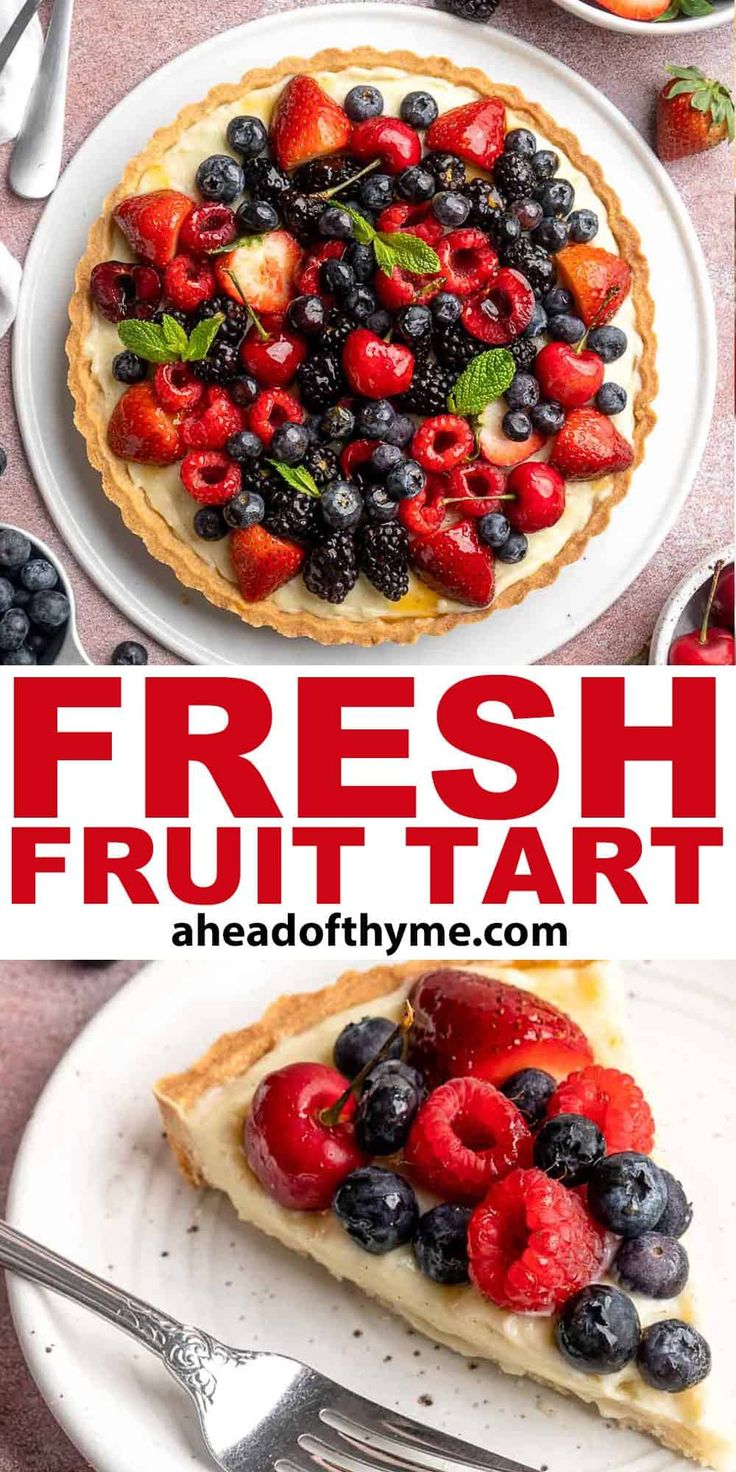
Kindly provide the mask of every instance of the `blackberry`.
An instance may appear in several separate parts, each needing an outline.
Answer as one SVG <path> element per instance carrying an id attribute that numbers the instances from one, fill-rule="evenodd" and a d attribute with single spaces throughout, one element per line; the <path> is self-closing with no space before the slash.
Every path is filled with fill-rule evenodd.
<path id="1" fill-rule="evenodd" d="M 238 344 L 221 339 L 218 334 L 207 357 L 190 365 L 194 374 L 201 382 L 211 385 L 225 385 L 238 376 L 241 370 Z"/>
<path id="2" fill-rule="evenodd" d="M 265 199 L 278 207 L 280 197 L 292 187 L 288 175 L 272 161 L 263 157 L 260 157 L 243 162 L 243 173 L 245 188 L 252 195 L 260 199 Z"/>
<path id="3" fill-rule="evenodd" d="M 541 248 L 535 245 L 527 237 L 523 237 L 508 245 L 503 253 L 503 264 L 517 270 L 523 274 L 535 291 L 546 293 L 554 282 L 556 271 L 553 261 Z"/>
<path id="4" fill-rule="evenodd" d="M 503 196 L 509 203 L 533 196 L 538 183 L 533 167 L 527 159 L 518 153 L 501 154 L 494 164 L 492 174 L 494 183 Z"/>
<path id="5" fill-rule="evenodd" d="M 340 353 L 350 333 L 355 327 L 355 322 L 349 314 L 341 312 L 335 312 L 330 318 L 325 328 L 318 338 L 320 356 L 325 352 L 335 355 Z"/>
<path id="6" fill-rule="evenodd" d="M 359 540 L 359 562 L 361 570 L 377 590 L 390 601 L 396 602 L 408 592 L 409 586 L 408 568 L 409 560 L 409 542 L 406 530 L 398 521 L 368 524 Z"/>
<path id="7" fill-rule="evenodd" d="M 357 581 L 358 573 L 355 540 L 350 533 L 332 532 L 322 544 L 312 550 L 304 565 L 303 578 L 308 590 L 321 599 L 335 604 L 343 602 Z"/>
<path id="8" fill-rule="evenodd" d="M 471 336 L 460 323 L 456 323 L 437 333 L 435 341 L 435 349 L 437 357 L 442 365 L 453 372 L 456 378 L 473 358 L 484 350 L 484 344 Z"/>
<path id="9" fill-rule="evenodd" d="M 455 373 L 446 367 L 430 361 L 417 361 L 413 378 L 410 388 L 401 398 L 401 408 L 407 411 L 427 416 L 431 416 L 447 412 L 447 399 L 456 377 Z"/>
<path id="10" fill-rule="evenodd" d="M 249 314 L 244 304 L 238 302 L 223 293 L 203 302 L 193 315 L 191 322 L 195 324 L 221 313 L 225 318 L 218 331 L 215 341 L 217 345 L 225 341 L 238 345 L 247 331 L 249 324 Z"/>
<path id="11" fill-rule="evenodd" d="M 513 357 L 519 370 L 526 371 L 531 369 L 536 359 L 539 349 L 538 345 L 533 339 L 521 337 L 506 345 L 506 349 Z M 482 351 L 482 345 L 478 345 Z"/>
<path id="12" fill-rule="evenodd" d="M 302 464 L 312 475 L 316 483 L 321 487 L 338 478 L 339 474 L 339 465 L 337 456 L 330 449 L 316 443 L 308 449 L 303 459 Z"/>
<path id="13" fill-rule="evenodd" d="M 488 181 L 480 179 L 474 179 L 462 186 L 460 192 L 471 201 L 471 211 L 467 222 L 468 226 L 474 226 L 487 230 L 493 222 L 494 218 L 499 212 L 499 201 L 491 185 Z"/>
<path id="14" fill-rule="evenodd" d="M 307 195 L 318 194 L 350 180 L 360 171 L 362 164 L 355 157 L 348 155 L 329 155 L 306 162 L 295 169 L 292 175 L 292 182 L 295 189 Z"/>
<path id="15" fill-rule="evenodd" d="M 155 313 L 152 319 L 156 324 L 160 324 L 163 320 L 164 315 L 171 318 L 186 330 L 188 331 L 191 325 L 190 319 L 188 314 L 181 310 L 168 306 Z M 206 315 L 213 315 L 218 308 Z M 197 315 L 196 320 L 200 320 Z"/>
<path id="16" fill-rule="evenodd" d="M 309 244 L 319 236 L 318 221 L 324 209 L 324 202 L 321 198 L 308 195 L 296 190 L 290 190 L 282 194 L 279 200 L 279 208 L 285 227 L 303 244 Z"/>
<path id="17" fill-rule="evenodd" d="M 322 412 L 335 403 L 343 391 L 344 383 L 339 362 L 335 356 L 324 354 L 317 354 L 300 365 L 297 371 L 297 376 L 303 404 L 311 412 Z"/>
<path id="18" fill-rule="evenodd" d="M 321 524 L 319 514 L 319 499 L 303 491 L 295 490 L 280 479 L 279 485 L 269 491 L 263 525 L 275 536 L 310 545 L 319 539 Z"/>
<path id="19" fill-rule="evenodd" d="M 449 152 L 428 152 L 422 160 L 422 167 L 430 172 L 435 180 L 438 190 L 458 190 L 465 184 L 466 174 L 466 168 L 462 160 Z"/>
<path id="20" fill-rule="evenodd" d="M 241 466 L 241 481 L 242 489 L 261 496 L 268 501 L 272 493 L 282 488 L 285 483 L 277 471 L 264 460 L 259 460 L 248 465 Z"/>
<path id="21" fill-rule="evenodd" d="M 480 22 L 484 22 L 490 19 L 498 7 L 499 0 L 446 0 L 447 8 L 454 14 L 465 20 Z"/>

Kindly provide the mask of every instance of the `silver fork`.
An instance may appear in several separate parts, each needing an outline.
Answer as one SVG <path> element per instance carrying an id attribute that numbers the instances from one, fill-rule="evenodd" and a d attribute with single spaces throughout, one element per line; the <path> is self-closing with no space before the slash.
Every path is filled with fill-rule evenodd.
<path id="1" fill-rule="evenodd" d="M 351 1392 L 294 1359 L 282 1355 L 230 1348 L 200 1329 L 183 1324 L 45 1248 L 7 1224 L 0 1221 L 0 1265 L 32 1281 L 37 1282 L 94 1311 L 152 1351 L 195 1402 L 206 1448 L 224 1472 L 377 1472 L 521 1472 L 534 1472 L 530 1467 L 480 1449 L 415 1422 Z"/>

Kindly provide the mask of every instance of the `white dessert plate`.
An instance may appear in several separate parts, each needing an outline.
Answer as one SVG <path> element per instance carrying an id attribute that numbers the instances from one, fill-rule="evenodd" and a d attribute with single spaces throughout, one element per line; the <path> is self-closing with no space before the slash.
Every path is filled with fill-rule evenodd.
<path id="1" fill-rule="evenodd" d="M 696 32 L 703 32 L 734 22 L 734 4 L 724 0 L 716 0 L 712 13 L 697 17 L 681 16 L 671 21 L 637 21 L 613 14 L 586 0 L 553 0 L 557 5 L 589 23 L 601 28 L 639 36 L 650 35 L 654 40 L 663 35 L 674 35 L 684 39 Z"/>
<path id="2" fill-rule="evenodd" d="M 86 461 L 83 442 L 73 427 L 64 351 L 67 306 L 76 264 L 84 250 L 88 228 L 131 155 L 140 150 L 154 130 L 217 82 L 238 78 L 249 67 L 271 64 L 285 53 L 310 56 L 323 47 L 364 45 L 448 56 L 457 63 L 482 67 L 493 79 L 515 84 L 580 136 L 621 196 L 626 214 L 639 226 L 651 265 L 661 381 L 657 426 L 649 437 L 645 460 L 624 503 L 615 510 L 610 527 L 552 587 L 532 593 L 519 608 L 499 612 L 480 625 L 465 626 L 440 639 L 424 638 L 418 646 L 350 651 L 353 664 L 531 663 L 550 653 L 607 610 L 648 562 L 676 517 L 699 465 L 711 418 L 716 366 L 714 312 L 704 259 L 688 215 L 671 181 L 639 134 L 599 92 L 559 62 L 502 31 L 466 24 L 441 11 L 362 3 L 278 12 L 216 37 L 175 59 L 141 84 L 108 115 L 79 150 L 47 206 L 28 255 L 14 340 L 14 389 L 25 444 L 41 492 L 68 545 L 102 591 L 138 625 L 184 659 L 204 663 L 278 664 L 335 662 L 335 652 L 304 640 L 296 647 L 270 630 L 254 630 L 185 589 L 125 528 Z"/>
<path id="3" fill-rule="evenodd" d="M 554 1472 L 685 1472 L 692 1465 L 637 1434 L 608 1426 L 584 1407 L 433 1346 L 361 1295 L 237 1221 L 227 1201 L 214 1193 L 199 1196 L 181 1181 L 163 1137 L 150 1086 L 158 1074 L 187 1065 L 218 1034 L 257 1017 L 278 991 L 314 988 L 335 976 L 342 965 L 284 952 L 283 957 L 228 964 L 215 958 L 158 963 L 142 971 L 97 1015 L 60 1063 L 36 1108 L 21 1146 L 10 1191 L 9 1218 L 19 1228 L 184 1320 L 204 1326 L 227 1343 L 294 1354 L 357 1391 L 506 1456 Z M 713 1344 L 716 1372 L 728 1377 L 736 1288 L 731 1257 L 736 1221 L 734 1194 L 717 1186 L 730 1169 L 728 1146 L 736 1131 L 733 1074 L 736 1027 L 734 963 L 627 965 L 632 1031 L 665 1153 L 684 1178 L 698 1209 L 688 1245 L 699 1261 L 704 1316 Z M 53 1414 L 97 1472 L 209 1472 L 191 1410 L 156 1362 L 124 1336 L 53 1295 L 17 1280 L 9 1280 L 14 1320 L 28 1364 Z"/>

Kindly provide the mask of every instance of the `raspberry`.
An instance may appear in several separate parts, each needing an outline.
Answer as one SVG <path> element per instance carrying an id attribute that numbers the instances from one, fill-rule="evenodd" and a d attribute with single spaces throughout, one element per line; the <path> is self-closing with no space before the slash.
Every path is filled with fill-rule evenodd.
<path id="1" fill-rule="evenodd" d="M 159 402 L 168 410 L 175 413 L 182 413 L 193 410 L 200 401 L 205 391 L 204 386 L 193 374 L 188 364 L 177 362 L 159 365 L 155 370 L 153 381 L 154 392 Z"/>
<path id="2" fill-rule="evenodd" d="M 200 503 L 207 505 L 221 505 L 230 501 L 240 488 L 240 468 L 224 454 L 214 450 L 200 450 L 191 452 L 184 457 L 180 469 L 180 477 L 187 492 Z"/>
<path id="3" fill-rule="evenodd" d="M 406 1158 L 421 1185 L 442 1197 L 471 1204 L 481 1200 L 493 1182 L 518 1166 L 532 1165 L 532 1138 L 525 1120 L 514 1104 L 484 1079 L 456 1078 L 442 1085 L 432 1093 L 421 1109 L 412 1128 L 406 1151 Z"/>
<path id="4" fill-rule="evenodd" d="M 211 298 L 215 291 L 216 284 L 214 274 L 208 263 L 186 254 L 178 254 L 166 268 L 164 275 L 164 290 L 166 298 L 178 309 L 187 312 L 193 311 Z"/>
<path id="5" fill-rule="evenodd" d="M 483 232 L 475 227 L 453 230 L 438 243 L 437 250 L 445 280 L 445 290 L 462 297 L 475 294 L 491 279 L 498 266 L 498 256 Z"/>
<path id="6" fill-rule="evenodd" d="M 597 1276 L 603 1260 L 604 1236 L 589 1217 L 579 1196 L 537 1169 L 515 1169 L 503 1179 L 495 1183 L 471 1218 L 468 1243 L 471 1279 L 482 1294 L 502 1309 L 530 1313 L 551 1313 Z"/>
<path id="7" fill-rule="evenodd" d="M 649 1106 L 640 1088 L 630 1076 L 615 1069 L 592 1065 L 572 1074 L 560 1084 L 549 1102 L 547 1113 L 549 1118 L 564 1113 L 580 1114 L 593 1121 L 604 1134 L 609 1155 L 632 1150 L 647 1154 L 651 1153 L 655 1138 L 654 1120 Z"/>
<path id="8" fill-rule="evenodd" d="M 205 203 L 195 207 L 182 226 L 179 237 L 179 244 L 182 250 L 204 255 L 228 245 L 236 238 L 238 232 L 234 212 L 225 204 Z"/>
<path id="9" fill-rule="evenodd" d="M 305 416 L 303 408 L 293 396 L 282 389 L 268 389 L 259 394 L 250 409 L 248 423 L 250 430 L 259 436 L 265 446 L 270 444 L 277 429 L 284 423 L 303 423 Z"/>
<path id="10" fill-rule="evenodd" d="M 181 421 L 180 432 L 183 445 L 190 449 L 222 450 L 231 435 L 243 428 L 243 414 L 222 388 L 212 386 L 207 389 L 203 401 L 205 407 L 198 406 L 197 411 L 188 415 Z"/>
<path id="11" fill-rule="evenodd" d="M 475 446 L 473 432 L 466 420 L 452 414 L 442 414 L 426 420 L 413 437 L 411 449 L 412 456 L 428 472 L 447 472 L 469 456 Z"/>

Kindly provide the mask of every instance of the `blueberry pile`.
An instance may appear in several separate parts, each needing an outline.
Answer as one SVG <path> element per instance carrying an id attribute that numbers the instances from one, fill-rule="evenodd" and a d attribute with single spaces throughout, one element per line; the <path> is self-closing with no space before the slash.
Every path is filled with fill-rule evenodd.
<path id="1" fill-rule="evenodd" d="M 0 665 L 15 666 L 47 665 L 55 662 L 62 644 L 70 613 L 69 599 L 62 590 L 56 568 L 35 549 L 30 539 L 22 532 L 7 528 L 0 528 Z"/>

